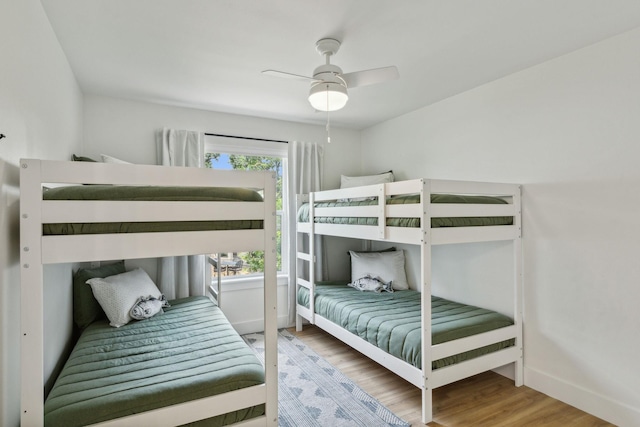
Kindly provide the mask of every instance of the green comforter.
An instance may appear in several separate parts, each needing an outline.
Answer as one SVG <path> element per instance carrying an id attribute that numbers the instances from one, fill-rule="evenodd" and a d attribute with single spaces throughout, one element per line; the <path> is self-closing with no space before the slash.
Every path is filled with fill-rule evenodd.
<path id="1" fill-rule="evenodd" d="M 78 185 L 46 189 L 43 193 L 43 200 L 97 200 L 122 201 L 263 201 L 262 196 L 257 192 L 249 189 L 220 187 L 169 187 L 147 186 Z M 98 223 L 56 223 L 43 225 L 43 235 L 97 234 L 151 232 L 220 230 L 260 229 L 264 226 L 262 220 L 234 220 L 232 221 L 194 221 L 172 222 L 120 222 Z"/>
<path id="2" fill-rule="evenodd" d="M 316 313 L 392 355 L 397 357 L 416 367 L 421 368 L 421 301 L 419 292 L 410 290 L 387 293 L 363 292 L 347 286 L 342 282 L 332 282 L 330 285 L 316 285 L 315 308 Z M 506 316 L 489 310 L 450 301 L 432 295 L 432 344 L 437 344 L 512 325 L 512 320 Z M 432 362 L 432 369 L 439 368 L 513 345 L 513 339 L 443 359 Z M 309 307 L 309 290 L 301 287 L 298 293 L 298 304 Z"/>
<path id="3" fill-rule="evenodd" d="M 231 326 L 220 309 L 206 297 L 191 297 L 173 301 L 164 313 L 142 321 L 135 321 L 120 328 L 110 327 L 106 321 L 95 322 L 84 331 L 63 369 L 45 403 L 45 427 L 82 426 L 250 386 L 264 383 L 264 367 Z M 216 417 L 193 425 L 221 426 L 263 414 L 264 405 Z"/>
<path id="4" fill-rule="evenodd" d="M 499 225 L 513 225 L 513 216 L 501 216 L 499 217 L 459 217 L 449 218 L 445 217 L 431 218 L 431 228 L 444 227 L 453 227 Z M 463 203 L 486 204 L 506 204 L 507 202 L 501 198 L 484 196 L 473 196 L 438 194 L 432 194 L 430 203 Z M 358 225 L 366 225 L 373 226 L 377 225 L 378 219 L 374 217 L 316 217 L 315 222 L 320 223 Z M 366 206 L 375 205 L 379 202 L 375 200 L 351 201 L 337 201 L 316 203 L 314 207 Z M 385 225 L 399 227 L 420 227 L 420 218 L 387 218 Z M 386 200 L 388 205 L 401 204 L 415 204 L 420 202 L 420 195 L 413 195 L 393 197 Z M 298 211 L 298 222 L 309 222 L 309 204 L 303 204 Z"/>
<path id="5" fill-rule="evenodd" d="M 126 186 L 104 185 L 91 185 L 79 186 L 68 186 L 46 189 L 43 193 L 43 200 L 117 200 L 140 201 L 263 201 L 261 195 L 255 191 L 249 189 L 229 187 L 191 187 L 169 186 Z"/>

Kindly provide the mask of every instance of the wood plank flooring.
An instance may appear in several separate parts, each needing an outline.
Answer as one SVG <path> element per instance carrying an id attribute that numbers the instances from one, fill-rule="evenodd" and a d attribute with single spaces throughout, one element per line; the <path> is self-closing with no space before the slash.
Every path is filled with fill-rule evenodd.
<path id="1" fill-rule="evenodd" d="M 527 387 L 515 387 L 512 381 L 496 373 L 488 372 L 433 390 L 434 421 L 428 424 L 432 427 L 483 426 L 500 427 L 513 426 L 586 427 L 614 426 L 606 422 Z M 422 426 L 421 417 L 421 393 L 419 389 L 349 347 L 337 339 L 315 326 L 306 326 L 302 332 L 296 332 L 294 328 L 289 330 L 317 353 L 359 385 L 364 390 L 378 400 L 397 415 L 414 426 Z"/>

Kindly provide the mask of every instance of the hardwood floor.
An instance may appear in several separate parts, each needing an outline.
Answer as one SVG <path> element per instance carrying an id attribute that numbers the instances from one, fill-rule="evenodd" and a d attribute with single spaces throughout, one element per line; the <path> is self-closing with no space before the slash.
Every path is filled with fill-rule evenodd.
<path id="1" fill-rule="evenodd" d="M 435 427 L 471 426 L 475 427 L 488 426 L 494 427 L 507 426 L 548 426 L 569 427 L 614 426 L 606 422 L 527 387 L 515 387 L 512 381 L 496 373 L 488 372 L 433 390 L 434 410 L 434 421 L 427 425 Z M 315 326 L 305 326 L 304 331 L 298 332 L 293 329 L 288 329 L 317 353 L 349 377 L 368 393 L 377 399 L 397 415 L 415 426 L 421 426 L 421 393 L 419 389 L 372 361 Z"/>

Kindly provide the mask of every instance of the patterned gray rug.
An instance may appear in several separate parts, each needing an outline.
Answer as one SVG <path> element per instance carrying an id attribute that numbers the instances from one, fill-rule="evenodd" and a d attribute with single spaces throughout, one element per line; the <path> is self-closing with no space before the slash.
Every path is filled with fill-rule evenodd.
<path id="1" fill-rule="evenodd" d="M 407 427 L 410 425 L 398 417 L 361 389 L 337 369 L 315 353 L 301 341 L 286 330 L 280 330 L 278 337 L 279 389 L 279 427 L 336 427 L 341 426 L 355 427 L 360 426 L 364 427 L 387 426 Z M 262 333 L 243 335 L 244 339 L 254 350 L 264 364 L 264 338 Z"/>

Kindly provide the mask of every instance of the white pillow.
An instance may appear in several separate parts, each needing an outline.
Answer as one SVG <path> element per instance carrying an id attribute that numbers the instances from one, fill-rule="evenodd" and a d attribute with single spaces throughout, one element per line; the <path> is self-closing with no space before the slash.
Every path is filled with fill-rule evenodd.
<path id="1" fill-rule="evenodd" d="M 372 277 L 378 277 L 382 280 L 387 283 L 391 281 L 394 290 L 404 290 L 409 289 L 405 269 L 405 259 L 403 250 L 396 251 L 365 253 L 350 251 L 351 259 L 351 283 L 368 275 Z"/>
<path id="2" fill-rule="evenodd" d="M 102 162 L 106 163 L 125 164 L 131 164 L 131 163 L 114 157 L 102 154 L 101 153 Z"/>
<path id="3" fill-rule="evenodd" d="M 108 318 L 111 326 L 116 327 L 122 326 L 133 320 L 130 314 L 131 309 L 138 301 L 141 296 L 146 298 L 150 296 L 157 299 L 162 299 L 163 297 L 155 284 L 144 270 L 138 269 L 104 278 L 92 278 L 85 282 L 91 286 L 94 296 L 104 311 Z"/>
<path id="4" fill-rule="evenodd" d="M 341 175 L 341 184 L 340 188 L 348 188 L 355 187 L 385 183 L 394 182 L 394 176 L 392 171 L 374 175 L 364 176 L 359 176 L 353 177 L 349 176 Z"/>

